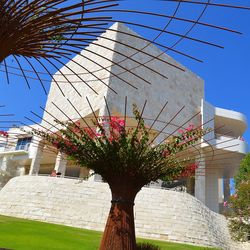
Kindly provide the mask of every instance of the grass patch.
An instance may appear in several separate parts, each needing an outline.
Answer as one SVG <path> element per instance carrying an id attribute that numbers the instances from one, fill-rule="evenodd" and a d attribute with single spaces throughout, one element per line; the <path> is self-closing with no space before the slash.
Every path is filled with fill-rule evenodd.
<path id="1" fill-rule="evenodd" d="M 46 223 L 3 216 L 0 215 L 0 248 L 6 248 L 14 250 L 97 250 L 100 242 L 102 233 L 94 231 L 87 230 L 52 224 Z M 160 246 L 162 250 L 203 250 L 208 249 L 212 250 L 212 248 L 207 248 L 181 244 L 150 240 L 138 239 L 138 242 L 148 242 Z"/>

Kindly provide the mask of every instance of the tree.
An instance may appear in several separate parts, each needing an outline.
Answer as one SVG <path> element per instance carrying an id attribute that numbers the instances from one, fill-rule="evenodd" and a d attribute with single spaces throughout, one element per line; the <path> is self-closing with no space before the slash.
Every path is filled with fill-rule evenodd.
<path id="1" fill-rule="evenodd" d="M 236 189 L 243 181 L 247 181 L 249 180 L 250 168 L 250 153 L 248 153 L 242 160 L 240 164 L 240 167 L 238 172 L 234 179 L 235 179 L 235 181 Z"/>
<path id="2" fill-rule="evenodd" d="M 3 66 L 6 79 L 10 84 L 10 77 L 13 73 L 10 68 L 15 70 L 14 75 L 19 75 L 23 77 L 29 89 L 30 87 L 30 80 L 38 80 L 47 95 L 47 90 L 44 84 L 46 80 L 44 76 L 51 78 L 58 84 L 54 76 L 54 70 L 61 72 L 60 68 L 67 61 L 72 59 L 75 55 L 80 53 L 84 48 L 100 34 L 107 25 L 107 21 L 111 18 L 104 13 L 113 7 L 118 5 L 119 0 L 93 0 L 89 1 L 77 0 L 72 1 L 66 0 L 0 0 L 0 65 Z M 71 81 L 63 74 L 65 79 L 75 90 L 78 93 Z M 70 68 L 71 74 L 75 75 L 80 79 L 81 77 Z M 58 86 L 64 96 L 64 91 Z M 104 16 L 98 12 L 103 11 Z M 83 64 L 81 69 L 85 69 Z M 4 78 L 0 76 L 1 81 Z"/>
<path id="3" fill-rule="evenodd" d="M 229 225 L 232 236 L 235 240 L 241 241 L 245 241 L 249 240 L 250 234 L 250 153 L 241 161 L 240 168 L 238 174 L 234 177 L 235 181 L 236 193 L 232 196 L 231 196 L 229 201 L 227 205 L 229 209 L 229 215 L 230 221 Z"/>
<path id="4" fill-rule="evenodd" d="M 85 18 L 85 14 L 94 12 L 100 10 L 106 10 L 118 3 L 110 4 L 111 1 L 105 1 L 101 2 L 96 0 L 91 1 L 93 5 L 98 4 L 98 6 L 90 7 L 84 1 L 80 0 L 75 1 L 57 0 L 9 0 L 5 1 L 1 0 L 0 3 L 0 62 L 4 61 L 8 56 L 13 55 L 14 58 L 21 56 L 29 58 L 35 58 L 39 59 L 44 58 L 49 59 L 54 58 L 59 59 L 73 51 L 74 54 L 80 51 L 76 50 L 77 46 L 83 49 L 87 40 L 86 35 L 89 27 L 92 28 L 90 32 L 95 28 L 103 25 L 102 17 L 92 17 L 92 19 Z M 79 42 L 74 39 L 78 34 Z"/>
<path id="5" fill-rule="evenodd" d="M 94 122 L 96 127 L 82 126 L 80 122 L 56 122 L 63 128 L 57 133 L 50 133 L 35 130 L 34 133 L 40 136 L 52 145 L 69 156 L 69 158 L 82 167 L 87 167 L 103 178 L 109 185 L 112 195 L 111 207 L 100 247 L 101 250 L 115 249 L 124 250 L 136 250 L 134 216 L 133 209 L 135 197 L 142 187 L 152 181 L 156 181 L 160 179 L 171 180 L 183 176 L 187 176 L 191 174 L 195 171 L 194 164 L 194 157 L 188 154 L 189 146 L 196 144 L 207 131 L 200 128 L 190 127 L 175 136 L 171 136 L 161 144 L 153 145 L 153 138 L 150 128 L 146 127 L 140 113 L 134 105 L 134 113 L 137 126 L 128 128 L 126 126 L 126 121 L 118 117 L 111 116 L 107 117 L 100 117 Z"/>
<path id="6" fill-rule="evenodd" d="M 207 12 L 209 5 L 221 9 L 234 9 L 249 10 L 249 6 L 242 6 L 229 4 L 176 0 L 167 0 L 163 1 L 149 0 L 143 4 L 137 4 L 132 0 L 120 1 L 122 0 L 76 0 L 72 1 L 66 0 L 0 0 L 0 64 L 3 68 L 1 69 L 0 76 L 1 80 L 6 79 L 9 84 L 13 75 L 22 76 L 30 89 L 29 81 L 35 79 L 39 81 L 45 93 L 47 93 L 45 86 L 46 81 L 53 79 L 59 86 L 63 80 L 57 81 L 54 72 L 60 72 L 60 68 L 69 60 L 74 61 L 75 54 L 86 60 L 85 56 L 80 52 L 85 48 L 116 21 L 134 26 L 142 29 L 150 35 L 147 40 L 149 43 L 143 48 L 137 48 L 137 46 L 132 46 L 136 53 L 145 53 L 144 50 L 151 43 L 157 45 L 167 51 L 173 52 L 197 61 L 201 61 L 199 58 L 179 50 L 176 46 L 181 42 L 186 39 L 197 44 L 203 44 L 220 48 L 224 47 L 211 41 L 201 39 L 191 36 L 191 32 L 197 25 L 200 28 L 206 28 L 240 34 L 239 32 L 223 25 L 216 25 L 213 23 L 201 22 L 201 18 Z M 80 74 L 75 73 L 73 68 L 69 67 L 69 73 L 62 73 L 64 81 L 70 84 L 74 87 L 73 80 L 69 76 L 73 74 L 83 83 Z M 172 44 L 172 39 L 158 39 L 167 34 L 177 37 L 176 43 Z M 176 16 L 180 8 L 183 13 L 194 14 L 188 18 L 180 17 Z M 161 61 L 182 71 L 185 69 L 162 59 Z M 86 71 L 85 66 L 86 62 L 81 64 L 76 59 L 76 64 Z M 183 28 L 181 32 L 179 25 L 170 25 L 176 21 L 182 24 Z M 162 77 L 167 78 L 168 77 L 156 70 L 152 70 Z M 168 10 L 165 14 L 159 13 L 159 9 L 164 9 Z M 167 8 L 168 2 L 172 2 L 173 8 Z M 99 54 L 97 49 L 98 56 L 108 59 L 105 55 Z M 159 22 L 160 19 L 160 25 L 152 25 L 155 21 Z M 95 90 L 86 82 L 84 83 L 95 92 Z M 89 74 L 95 75 L 95 71 L 90 70 Z M 139 59 L 135 62 L 142 65 Z M 112 37 L 108 37 L 110 41 L 114 41 Z M 112 45 L 108 49 L 112 51 Z M 45 75 L 50 79 L 44 79 Z M 133 60 L 132 55 L 128 57 Z M 192 24 L 189 28 L 187 24 Z M 149 62 L 154 59 L 149 58 Z M 145 61 L 142 66 L 146 66 Z M 224 14 L 225 10 L 220 13 Z M 57 87 L 61 90 L 60 86 Z"/>

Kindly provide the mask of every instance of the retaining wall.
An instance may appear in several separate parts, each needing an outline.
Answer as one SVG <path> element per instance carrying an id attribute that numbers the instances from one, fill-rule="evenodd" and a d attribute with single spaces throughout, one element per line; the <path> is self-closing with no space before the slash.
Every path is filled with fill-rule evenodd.
<path id="1" fill-rule="evenodd" d="M 93 182 L 51 177 L 33 176 L 24 176 L 11 179 L 7 184 L 0 192 L 0 214 L 49 222 L 77 227 L 103 231 L 109 210 L 111 197 L 108 185 L 104 183 Z M 183 242 L 200 245 L 220 247 L 224 249 L 244 249 L 234 245 L 230 239 L 226 219 L 221 215 L 215 213 L 210 210 L 199 201 L 188 194 L 172 191 L 150 188 L 143 188 L 139 193 L 135 202 L 135 219 L 137 236 L 162 240 L 168 240 L 178 242 Z"/>

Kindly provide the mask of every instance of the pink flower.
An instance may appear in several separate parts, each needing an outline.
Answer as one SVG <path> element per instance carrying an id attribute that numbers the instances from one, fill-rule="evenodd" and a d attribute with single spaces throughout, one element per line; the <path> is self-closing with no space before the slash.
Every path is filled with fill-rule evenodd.
<path id="1" fill-rule="evenodd" d="M 195 174 L 195 172 L 198 167 L 197 163 L 193 163 L 189 165 L 183 170 L 183 171 L 180 175 L 180 177 L 187 177 L 194 176 Z"/>
<path id="2" fill-rule="evenodd" d="M 100 137 L 104 135 L 100 133 L 98 133 L 96 131 L 95 135 L 96 137 Z"/>
<path id="3" fill-rule="evenodd" d="M 80 127 L 80 121 L 76 121 L 75 124 L 76 126 Z"/>
<path id="4" fill-rule="evenodd" d="M 55 140 L 55 142 L 54 140 L 52 144 L 56 147 L 58 147 L 59 142 Z"/>
<path id="5" fill-rule="evenodd" d="M 187 131 L 190 131 L 194 129 L 196 127 L 192 124 L 190 124 L 188 128 L 184 129 Z"/>
<path id="6" fill-rule="evenodd" d="M 92 139 L 95 137 L 96 137 L 96 132 L 92 130 L 94 129 L 89 128 L 84 128 L 84 130 L 88 136 Z"/>
<path id="7" fill-rule="evenodd" d="M 8 132 L 0 130 L 0 136 L 3 136 L 7 138 L 9 136 Z"/>
<path id="8" fill-rule="evenodd" d="M 226 207 L 227 207 L 228 203 L 227 201 L 224 201 L 223 206 Z"/>

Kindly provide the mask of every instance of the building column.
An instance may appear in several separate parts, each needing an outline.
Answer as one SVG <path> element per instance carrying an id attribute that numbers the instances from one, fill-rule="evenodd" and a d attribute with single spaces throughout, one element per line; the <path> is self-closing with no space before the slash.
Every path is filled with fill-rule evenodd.
<path id="1" fill-rule="evenodd" d="M 206 206 L 216 213 L 219 213 L 219 180 L 218 171 L 214 168 L 212 169 L 207 169 L 206 172 Z"/>
<path id="2" fill-rule="evenodd" d="M 195 178 L 193 177 L 188 177 L 186 181 L 186 183 L 187 193 L 188 193 L 193 196 L 195 195 Z"/>
<path id="3" fill-rule="evenodd" d="M 218 183 L 218 195 L 219 209 L 219 213 L 222 213 L 223 211 L 224 196 L 223 189 L 223 179 L 221 178 L 219 178 Z"/>
<path id="4" fill-rule="evenodd" d="M 197 161 L 199 166 L 196 170 L 195 175 L 195 197 L 201 201 L 201 202 L 205 204 L 206 202 L 206 180 L 205 157 L 202 153 Z"/>
<path id="5" fill-rule="evenodd" d="M 230 188 L 230 178 L 224 178 L 223 181 L 223 187 L 224 197 L 224 201 L 228 201 L 230 198 L 230 193 L 231 195 Z"/>
<path id="6" fill-rule="evenodd" d="M 66 155 L 60 152 L 59 152 L 56 158 L 56 161 L 54 171 L 55 169 L 57 173 L 60 172 L 62 177 L 66 176 L 65 175 L 67 164 Z"/>
<path id="7" fill-rule="evenodd" d="M 0 169 L 5 172 L 7 171 L 9 158 L 8 156 L 4 156 L 1 163 Z"/>
<path id="8" fill-rule="evenodd" d="M 34 150 L 34 158 L 33 156 L 30 168 L 29 175 L 38 175 L 40 167 L 40 163 L 43 155 L 44 145 L 44 141 L 39 141 L 36 146 Z"/>
<path id="9" fill-rule="evenodd" d="M 11 167 L 13 162 L 12 161 L 10 156 L 4 156 L 1 161 L 0 164 L 0 191 L 2 187 L 12 178 Z"/>

